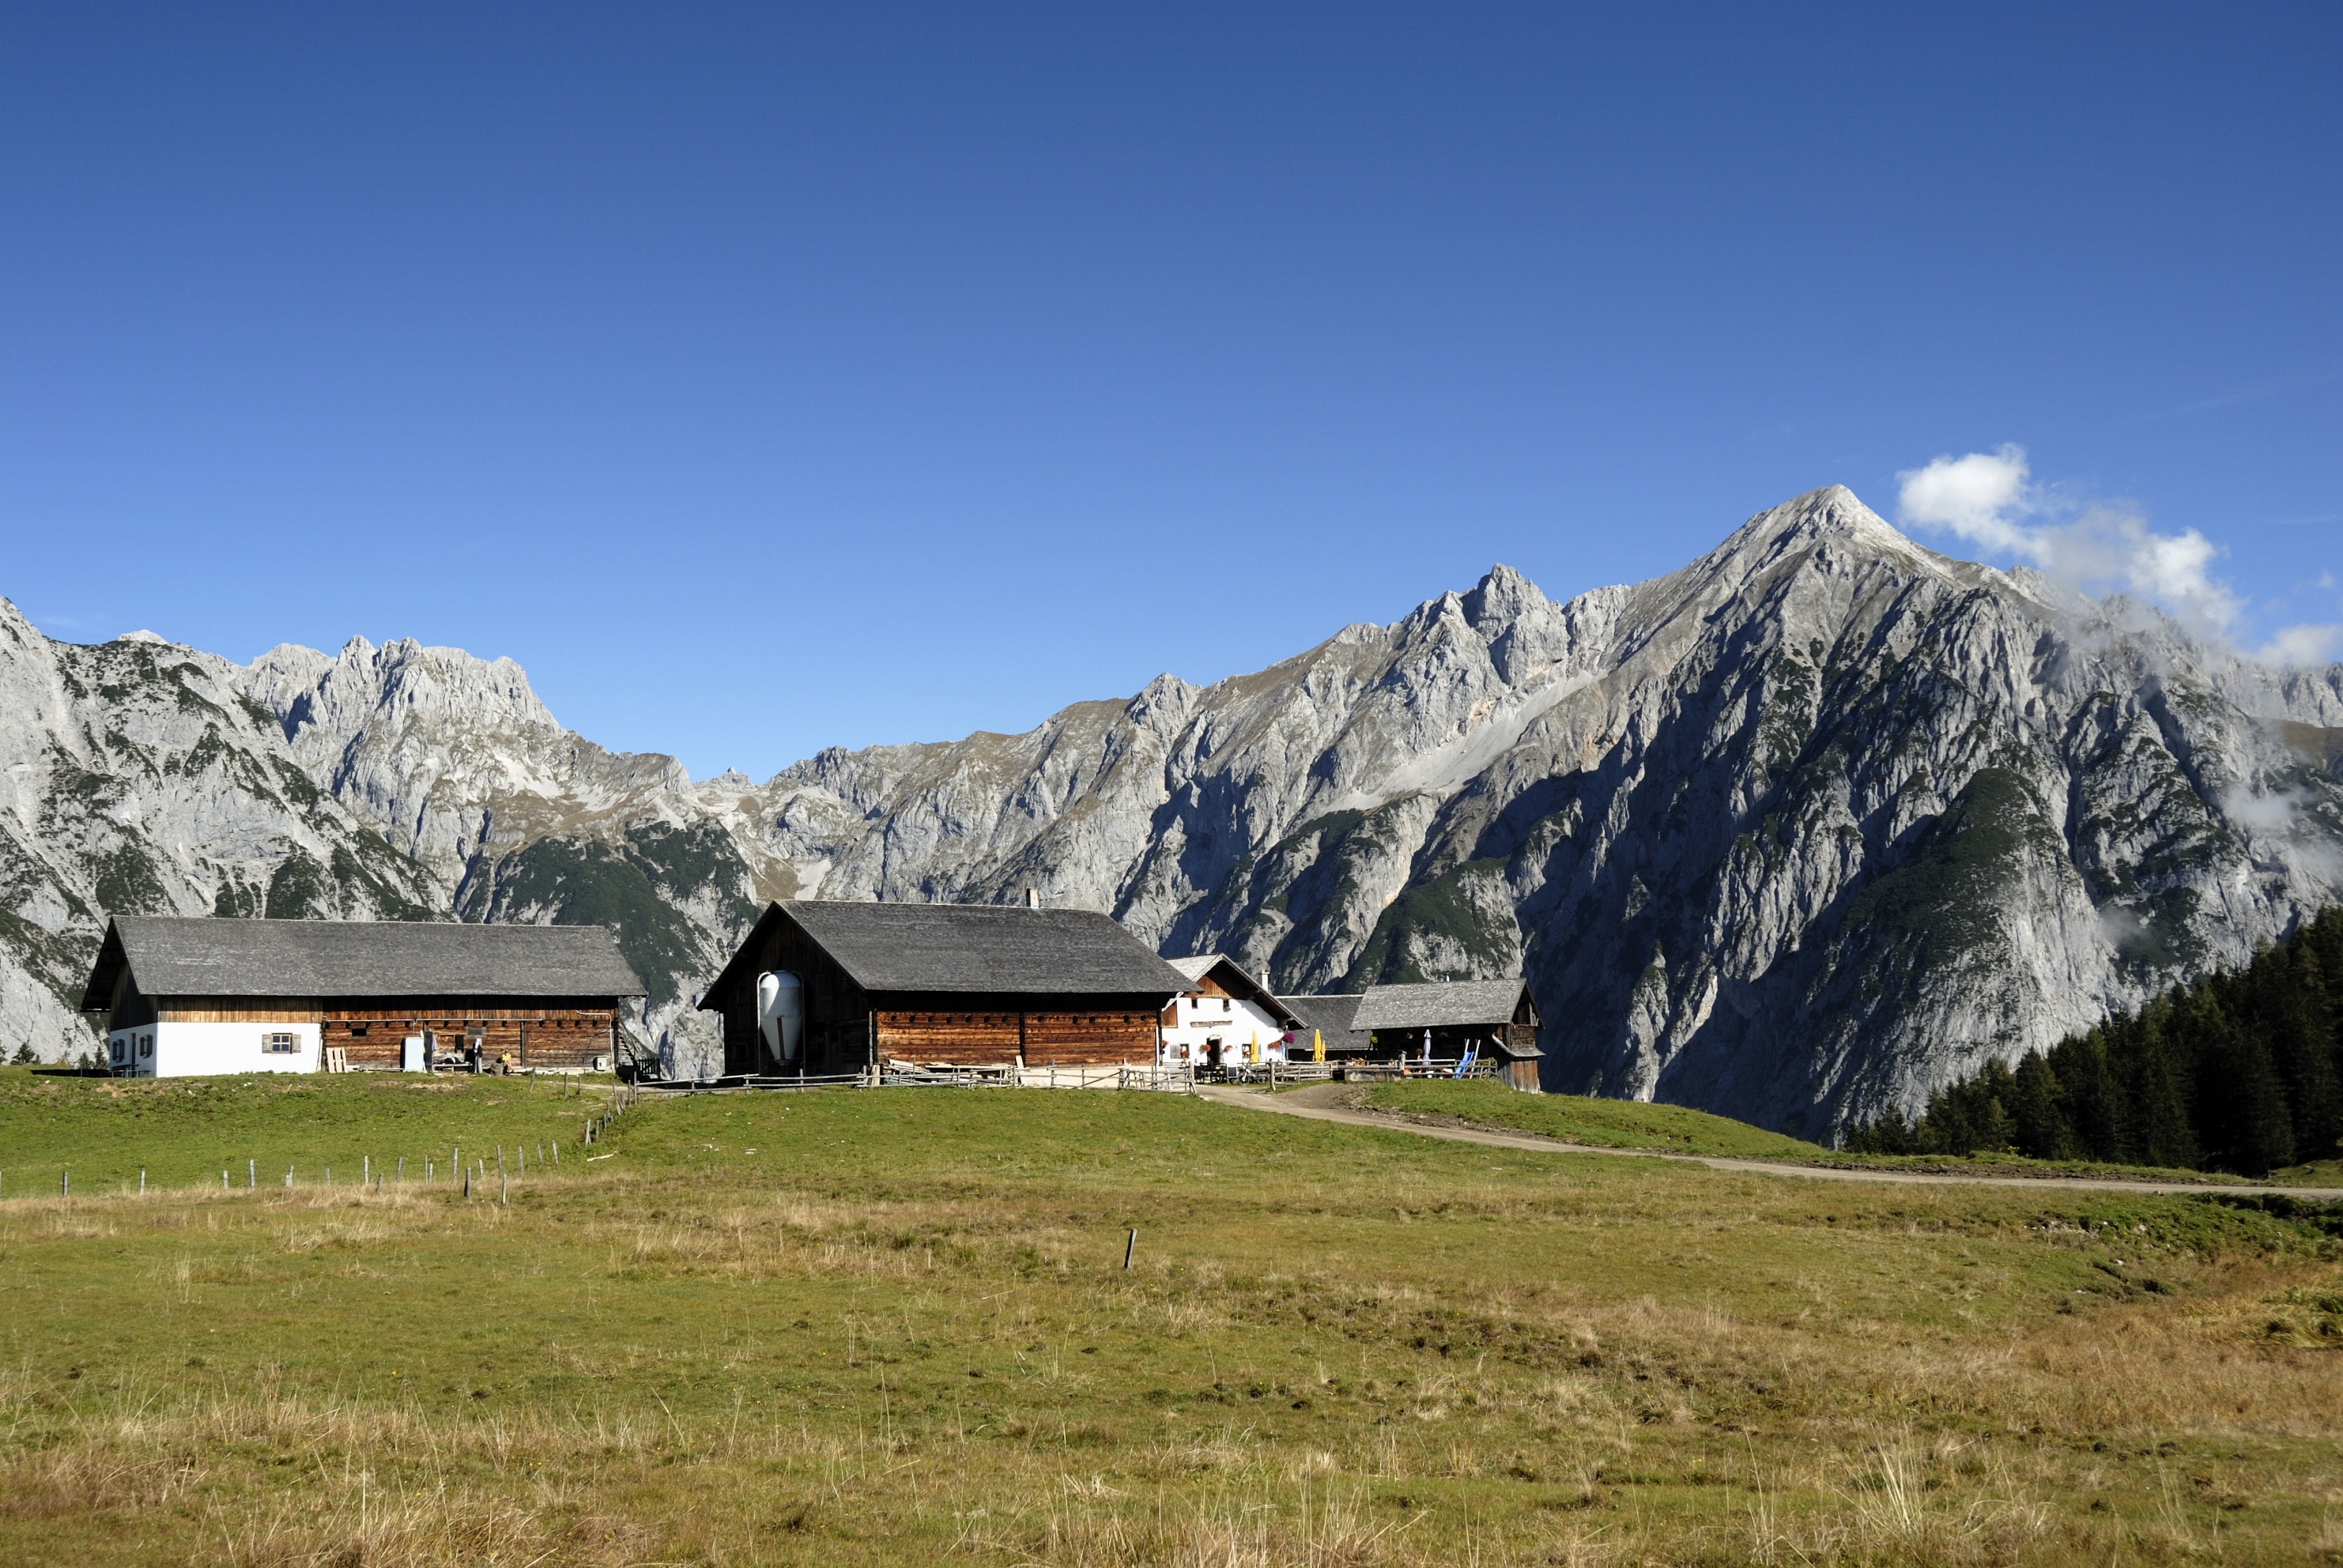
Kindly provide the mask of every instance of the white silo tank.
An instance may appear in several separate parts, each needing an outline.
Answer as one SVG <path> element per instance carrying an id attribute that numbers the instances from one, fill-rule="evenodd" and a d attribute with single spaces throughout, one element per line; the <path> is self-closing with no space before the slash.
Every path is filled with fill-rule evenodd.
<path id="1" fill-rule="evenodd" d="M 773 1061 L 785 1068 L 799 1060 L 803 1031 L 803 987 L 796 975 L 777 971 L 759 975 L 757 986 L 759 1028 Z"/>

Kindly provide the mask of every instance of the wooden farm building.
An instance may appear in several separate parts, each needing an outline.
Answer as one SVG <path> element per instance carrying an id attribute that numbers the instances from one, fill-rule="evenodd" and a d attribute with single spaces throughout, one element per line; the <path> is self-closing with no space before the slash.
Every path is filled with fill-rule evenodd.
<path id="1" fill-rule="evenodd" d="M 798 900 L 771 905 L 699 1004 L 721 1015 L 727 1075 L 854 1073 L 891 1060 L 924 1065 L 1144 1065 L 1156 1060 L 1158 1017 L 1192 982 L 1103 913 L 1025 907 Z M 765 1025 L 759 1001 L 787 988 L 799 1024 L 794 1040 Z"/>
<path id="2" fill-rule="evenodd" d="M 1537 1041 L 1540 1020 L 1524 980 L 1503 980 L 1373 986 L 1362 994 L 1352 1028 L 1368 1034 L 1372 1055 L 1382 1059 L 1412 1056 L 1426 1051 L 1433 1060 L 1455 1060 L 1476 1047 L 1516 1089 L 1536 1092 L 1541 1055 Z"/>
<path id="3" fill-rule="evenodd" d="M 449 1062 L 571 1071 L 616 1055 L 620 1010 L 645 989 L 602 927 L 122 917 L 111 920 L 82 1000 L 84 1012 L 106 1014 L 109 1063 L 118 1074 L 164 1077 L 266 1070 L 317 1070 L 329 1062 L 354 1070 L 394 1070 Z"/>

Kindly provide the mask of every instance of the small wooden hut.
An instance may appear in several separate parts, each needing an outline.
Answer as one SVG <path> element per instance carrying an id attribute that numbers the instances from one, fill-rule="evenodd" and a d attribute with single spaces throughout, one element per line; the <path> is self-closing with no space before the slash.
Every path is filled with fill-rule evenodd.
<path id="1" fill-rule="evenodd" d="M 1541 1054 L 1537 1042 L 1540 1020 L 1523 979 L 1371 986 L 1364 993 L 1352 1021 L 1353 1030 L 1368 1034 L 1372 1056 L 1383 1059 L 1414 1056 L 1426 1049 L 1434 1060 L 1456 1060 L 1476 1047 L 1517 1090 L 1538 1091 Z"/>

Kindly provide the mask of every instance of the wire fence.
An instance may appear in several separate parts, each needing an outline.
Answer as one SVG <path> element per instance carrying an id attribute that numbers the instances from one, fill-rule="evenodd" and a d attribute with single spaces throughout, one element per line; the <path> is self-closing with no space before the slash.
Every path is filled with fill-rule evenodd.
<path id="1" fill-rule="evenodd" d="M 358 1155 L 353 1162 L 287 1162 L 280 1174 L 273 1159 L 265 1167 L 257 1156 L 222 1165 L 216 1190 L 208 1179 L 171 1189 L 149 1181 L 149 1167 L 137 1167 L 135 1176 L 116 1166 L 93 1181 L 85 1176 L 77 1189 L 72 1162 L 0 1165 L 0 1201 L 31 1198 L 117 1198 L 201 1190 L 230 1194 L 311 1191 L 382 1194 L 456 1190 L 466 1199 L 485 1196 L 508 1203 L 514 1181 L 562 1173 L 564 1145 L 572 1148 L 570 1170 L 578 1173 L 601 1156 L 588 1153 L 642 1099 L 637 1088 L 624 1085 L 595 1112 L 579 1119 L 574 1141 L 566 1133 L 474 1148 L 469 1157 L 457 1142 L 415 1154 Z"/>

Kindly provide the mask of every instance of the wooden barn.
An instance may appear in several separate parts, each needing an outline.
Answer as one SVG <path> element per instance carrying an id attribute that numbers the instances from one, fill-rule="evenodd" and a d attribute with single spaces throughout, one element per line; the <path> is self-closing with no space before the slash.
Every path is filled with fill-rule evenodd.
<path id="1" fill-rule="evenodd" d="M 1427 1053 L 1434 1060 L 1454 1060 L 1476 1047 L 1514 1088 L 1534 1092 L 1540 1089 L 1538 1032 L 1541 1022 L 1524 980 L 1509 980 L 1373 986 L 1362 995 L 1351 1027 L 1368 1035 L 1372 1056 L 1387 1059 Z"/>
<path id="2" fill-rule="evenodd" d="M 700 1000 L 699 1008 L 720 1014 L 727 1075 L 854 1073 L 891 1060 L 923 1065 L 1143 1065 L 1155 1060 L 1158 1017 L 1192 982 L 1103 913 L 1025 907 L 798 900 L 772 904 Z M 795 1034 L 765 1024 L 772 1005 L 760 1006 L 760 995 L 798 1010 Z"/>
<path id="3" fill-rule="evenodd" d="M 332 1060 L 354 1070 L 395 1070 L 449 1062 L 572 1071 L 617 1056 L 619 1014 L 645 989 L 602 927 L 124 917 L 111 920 L 82 1000 L 84 1012 L 106 1014 L 109 1063 L 120 1075 L 165 1077 L 255 1071 L 314 1071 Z"/>

